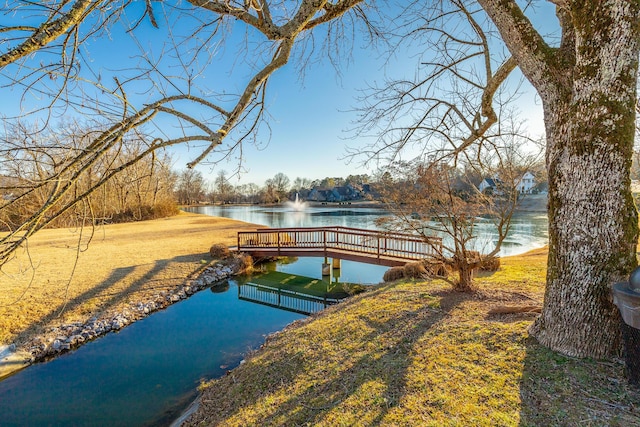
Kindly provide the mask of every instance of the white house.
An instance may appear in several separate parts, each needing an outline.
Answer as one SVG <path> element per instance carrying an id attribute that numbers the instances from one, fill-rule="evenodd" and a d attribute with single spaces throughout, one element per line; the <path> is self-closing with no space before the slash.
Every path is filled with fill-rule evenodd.
<path id="1" fill-rule="evenodd" d="M 535 177 L 531 172 L 528 171 L 517 181 L 516 186 L 517 191 L 522 194 L 527 194 L 531 193 L 532 189 L 536 186 Z"/>

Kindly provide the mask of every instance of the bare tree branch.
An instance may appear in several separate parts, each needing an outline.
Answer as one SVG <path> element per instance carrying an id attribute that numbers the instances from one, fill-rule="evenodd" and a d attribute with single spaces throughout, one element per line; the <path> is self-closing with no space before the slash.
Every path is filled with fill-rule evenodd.
<path id="1" fill-rule="evenodd" d="M 87 15 L 100 6 L 103 1 L 87 0 L 76 0 L 72 5 L 68 11 L 64 12 L 63 9 L 70 1 L 62 1 L 56 8 L 52 10 L 46 21 L 36 28 L 30 27 L 18 26 L 6 27 L 2 28 L 2 32 L 17 31 L 32 31 L 31 35 L 18 45 L 9 49 L 0 55 L 0 68 L 4 68 L 3 67 L 37 51 L 71 30 L 75 26 L 84 20 Z"/>

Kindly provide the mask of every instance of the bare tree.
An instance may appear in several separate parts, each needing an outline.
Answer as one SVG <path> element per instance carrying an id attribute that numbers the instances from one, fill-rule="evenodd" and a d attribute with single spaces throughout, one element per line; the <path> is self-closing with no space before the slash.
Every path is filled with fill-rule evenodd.
<path id="1" fill-rule="evenodd" d="M 310 49 L 299 51 L 300 61 L 309 61 L 315 37 L 324 39 L 315 29 L 324 26 L 327 30 L 326 52 L 332 52 L 328 41 L 339 38 L 348 20 L 336 20 L 347 13 L 352 21 L 363 15 L 359 5 L 363 0 L 309 1 L 291 3 L 263 0 L 249 2 L 197 0 L 186 2 L 144 2 L 144 11 L 139 15 L 141 2 L 81 1 L 61 0 L 41 3 L 10 1 L 1 12 L 17 21 L 28 16 L 32 26 L 14 25 L 2 27 L 0 35 L 5 51 L 1 53 L 0 74 L 9 88 L 25 88 L 21 108 L 37 112 L 46 109 L 46 116 L 39 126 L 48 127 L 50 118 L 73 113 L 112 123 L 89 135 L 92 141 L 81 150 L 70 149 L 55 158 L 55 166 L 31 184 L 26 194 L 43 193 L 43 201 L 34 207 L 28 219 L 0 239 L 0 266 L 34 233 L 87 197 L 114 175 L 162 148 L 178 144 L 205 143 L 189 164 L 190 168 L 203 161 L 215 150 L 222 159 L 240 151 L 243 143 L 255 136 L 263 117 L 267 83 L 272 74 L 290 61 L 296 42 Z M 250 70 L 239 93 L 229 90 L 198 87 L 195 83 L 216 56 L 212 50 L 229 42 L 229 50 L 235 48 L 231 23 L 237 23 L 241 33 L 256 39 L 239 44 L 238 61 L 244 60 Z M 74 194 L 74 189 L 85 173 L 142 126 L 153 130 L 154 139 L 137 155 L 92 184 L 91 188 Z M 131 38 L 133 64 L 128 63 L 120 69 L 100 69 L 92 63 L 91 53 L 99 55 L 101 41 L 105 42 L 106 35 Z M 35 93 L 43 100 L 35 104 L 30 93 Z M 155 30 L 143 31 L 147 21 Z M 3 139 L 0 145 L 8 147 Z"/>
<path id="2" fill-rule="evenodd" d="M 508 133 L 523 136 L 517 129 L 496 129 L 499 117 L 512 114 L 501 110 L 506 102 L 516 95 L 517 89 L 508 92 L 502 87 L 518 64 L 513 57 L 500 54 L 491 49 L 492 39 L 486 29 L 487 18 L 472 5 L 467 5 L 464 0 L 439 1 L 429 8 L 416 5 L 417 10 L 409 8 L 401 14 L 402 25 L 393 31 L 403 34 L 399 42 L 411 49 L 416 42 L 423 51 L 414 79 L 387 79 L 381 86 L 369 88 L 361 99 L 360 117 L 356 135 L 371 134 L 377 137 L 377 142 L 368 147 L 358 147 L 353 154 L 377 161 L 384 160 L 391 162 L 408 157 L 421 157 L 435 163 L 460 156 L 481 161 L 485 151 L 494 152 L 502 147 L 496 147 L 493 141 L 500 141 Z M 398 45 L 393 51 L 401 50 Z"/>
<path id="3" fill-rule="evenodd" d="M 283 172 L 278 172 L 271 180 L 275 188 L 274 189 L 277 194 L 280 201 L 284 200 L 287 196 L 290 188 L 290 180 Z"/>
<path id="4" fill-rule="evenodd" d="M 87 192 L 97 182 L 104 182 L 99 191 L 88 194 L 83 206 L 71 206 L 64 212 L 58 212 L 57 207 L 51 207 L 48 212 L 51 217 L 49 223 L 56 226 L 72 226 L 86 209 L 91 215 L 89 224 L 101 222 L 148 219 L 157 216 L 159 212 L 173 213 L 177 210 L 172 196 L 174 177 L 170 170 L 171 159 L 161 153 L 141 159 L 129 168 L 112 173 L 124 163 L 135 158 L 148 144 L 148 137 L 140 133 L 125 138 L 105 154 L 100 161 L 90 165 L 69 189 L 61 204 L 69 204 L 79 194 Z M 67 120 L 55 129 L 39 132 L 31 128 L 19 125 L 12 127 L 0 151 L 1 173 L 10 178 L 0 185 L 0 194 L 8 195 L 0 208 L 0 228 L 6 231 L 15 230 L 32 216 L 33 212 L 46 203 L 50 193 L 46 184 L 49 177 L 67 160 L 68 156 L 80 153 L 89 145 L 95 132 L 90 128 L 71 120 Z"/>
<path id="5" fill-rule="evenodd" d="M 387 228 L 419 234 L 426 243 L 433 241 L 432 236 L 442 237 L 442 245 L 434 245 L 435 261 L 445 265 L 446 269 L 438 268 L 438 264 L 428 266 L 427 273 L 451 283 L 457 291 L 470 291 L 474 289 L 473 276 L 480 266 L 495 265 L 501 246 L 509 232 L 512 217 L 518 202 L 517 186 L 522 169 L 526 169 L 527 165 L 502 162 L 502 158 L 492 166 L 480 168 L 474 164 L 469 164 L 464 170 L 442 162 L 400 162 L 387 169 L 392 178 L 392 182 L 387 181 L 381 190 L 385 204 L 393 216 L 384 218 L 379 223 Z M 496 233 L 496 239 L 488 245 L 478 240 L 477 231 L 480 221 L 490 221 Z M 500 185 L 492 192 L 480 192 L 478 177 L 494 176 Z M 457 273 L 457 278 L 449 278 L 448 271 Z"/>
<path id="6" fill-rule="evenodd" d="M 222 170 L 218 172 L 213 184 L 215 197 L 218 202 L 224 203 L 229 202 L 232 196 L 233 190 L 233 186 L 228 182 L 227 175 L 226 171 Z"/>
<path id="7" fill-rule="evenodd" d="M 292 187 L 292 189 L 298 192 L 301 190 L 306 189 L 310 189 L 312 186 L 312 180 L 308 178 L 296 177 L 293 182 Z"/>
<path id="8" fill-rule="evenodd" d="M 640 49 L 640 4 L 622 0 L 603 3 L 584 3 L 577 1 L 560 1 L 555 3 L 561 38 L 558 45 L 550 46 L 513 1 L 478 0 L 494 23 L 525 76 L 537 90 L 542 100 L 547 133 L 546 154 L 549 183 L 549 252 L 547 286 L 542 314 L 531 329 L 531 333 L 543 344 L 569 355 L 600 357 L 618 353 L 620 349 L 619 312 L 612 302 L 610 289 L 613 283 L 624 279 L 637 264 L 638 216 L 631 194 L 629 173 L 633 144 L 638 64 Z"/>
<path id="9" fill-rule="evenodd" d="M 259 202 L 259 197 L 260 189 L 258 185 L 254 183 L 250 183 L 236 186 L 235 191 L 238 196 L 242 202 L 249 203 L 255 203 Z"/>
<path id="10" fill-rule="evenodd" d="M 0 70 L 7 65 L 23 61 L 32 54 L 52 53 L 55 60 L 48 64 L 41 64 L 42 68 L 36 70 L 38 74 L 58 73 L 70 77 L 74 67 L 80 44 L 106 26 L 112 20 L 118 19 L 120 14 L 132 1 L 60 0 L 47 2 L 14 1 L 6 3 L 4 8 L 0 10 L 4 16 L 13 18 L 8 25 L 3 25 L 0 31 L 4 42 L 0 55 Z M 96 19 L 86 25 L 90 27 L 87 32 L 80 32 L 80 24 L 84 24 L 92 14 Z M 35 19 L 26 20 L 27 24 L 20 18 L 28 16 Z"/>
<path id="11" fill-rule="evenodd" d="M 178 179 L 176 185 L 176 195 L 179 203 L 186 205 L 196 204 L 203 200 L 206 190 L 206 184 L 202 173 L 196 170 L 190 169 L 183 170 L 178 176 Z"/>
<path id="12" fill-rule="evenodd" d="M 276 190 L 276 186 L 273 179 L 267 179 L 263 188 L 261 192 L 261 201 L 264 203 L 278 203 L 281 201 L 280 196 Z"/>
<path id="13" fill-rule="evenodd" d="M 369 118 L 390 117 L 381 128 L 386 138 L 369 153 L 380 157 L 385 152 L 390 159 L 399 155 L 398 149 L 426 150 L 437 156 L 458 155 L 473 157 L 491 140 L 490 136 L 500 125 L 495 108 L 507 100 L 499 89 L 506 80 L 504 76 L 517 65 L 542 99 L 546 133 L 546 165 L 549 182 L 549 248 L 547 286 L 542 314 L 529 331 L 543 344 L 568 355 L 602 357 L 618 354 L 621 348 L 619 312 L 612 302 L 611 285 L 625 278 L 637 264 L 638 217 L 631 192 L 629 172 L 633 146 L 638 60 L 640 49 L 640 3 L 624 0 L 588 3 L 575 0 L 554 0 L 559 31 L 556 38 L 541 34 L 529 17 L 535 16 L 535 9 L 512 0 L 482 0 L 465 2 L 453 0 L 427 4 L 415 1 L 418 13 L 405 12 L 405 35 L 419 37 L 425 47 L 435 46 L 436 60 L 425 60 L 426 70 L 416 81 L 393 83 L 387 87 L 393 95 L 373 105 Z M 511 56 L 496 62 L 497 55 L 488 55 L 490 47 L 495 54 L 505 47 Z M 412 116 L 407 121 L 404 113 L 419 105 Z M 457 102 L 472 95 L 476 102 Z M 483 65 L 474 62 L 473 58 L 482 59 Z"/>

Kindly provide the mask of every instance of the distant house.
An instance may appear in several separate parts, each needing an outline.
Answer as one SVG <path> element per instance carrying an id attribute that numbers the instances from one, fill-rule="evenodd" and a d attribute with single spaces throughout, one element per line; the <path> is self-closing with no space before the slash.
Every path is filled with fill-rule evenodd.
<path id="1" fill-rule="evenodd" d="M 365 183 L 367 184 L 362 184 L 362 188 L 361 194 L 362 192 L 362 198 L 368 200 L 377 200 L 381 199 L 381 195 L 380 188 L 373 184 Z"/>
<path id="2" fill-rule="evenodd" d="M 362 193 L 349 184 L 342 186 L 334 187 L 333 192 L 335 196 L 338 201 L 343 201 L 356 200 L 361 198 L 361 194 Z"/>
<path id="3" fill-rule="evenodd" d="M 330 189 L 318 187 L 312 189 L 307 196 L 307 200 L 311 201 L 326 202 L 342 202 L 361 199 L 361 192 L 349 185 L 335 187 Z"/>
<path id="4" fill-rule="evenodd" d="M 499 179 L 497 178 L 484 178 L 480 183 L 478 186 L 478 190 L 482 193 L 495 193 L 498 189 L 498 188 L 501 183 Z"/>
<path id="5" fill-rule="evenodd" d="M 322 188 L 313 188 L 309 193 L 307 200 L 312 201 L 316 201 L 321 202 L 330 201 L 333 197 L 330 190 Z"/>
<path id="6" fill-rule="evenodd" d="M 537 185 L 535 176 L 530 171 L 526 171 L 521 178 L 514 180 L 515 189 L 521 194 L 530 194 L 534 192 Z M 498 194 L 505 189 L 505 185 L 497 176 L 492 178 L 484 178 L 478 186 L 479 191 L 485 193 L 489 192 L 493 194 Z"/>
<path id="7" fill-rule="evenodd" d="M 527 171 L 524 174 L 516 184 L 516 188 L 519 193 L 524 194 L 530 194 L 536 186 L 536 182 L 535 177 L 531 172 Z"/>

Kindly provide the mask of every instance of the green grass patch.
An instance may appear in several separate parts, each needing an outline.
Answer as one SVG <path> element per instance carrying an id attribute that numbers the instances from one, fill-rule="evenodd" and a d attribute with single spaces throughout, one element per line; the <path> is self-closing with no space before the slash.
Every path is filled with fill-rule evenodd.
<path id="1" fill-rule="evenodd" d="M 250 278 L 244 279 L 245 282 L 266 286 L 322 297 L 326 296 L 332 298 L 344 298 L 350 295 L 346 291 L 349 285 L 339 282 L 331 282 L 323 280 L 276 271 L 269 271 L 269 272 L 253 274 Z"/>

